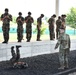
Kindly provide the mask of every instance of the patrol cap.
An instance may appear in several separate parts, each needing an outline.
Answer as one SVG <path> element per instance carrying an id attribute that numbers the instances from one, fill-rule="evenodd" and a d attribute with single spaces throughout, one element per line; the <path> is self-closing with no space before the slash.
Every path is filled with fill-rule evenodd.
<path id="1" fill-rule="evenodd" d="M 64 14 L 62 14 L 61 17 L 66 17 L 66 15 Z"/>
<path id="2" fill-rule="evenodd" d="M 5 8 L 5 11 L 8 11 L 8 8 Z"/>
<path id="3" fill-rule="evenodd" d="M 55 13 L 54 15 L 53 13 L 53 17 L 56 17 Z"/>
<path id="4" fill-rule="evenodd" d="M 29 15 L 31 15 L 31 12 L 28 12 Z"/>
<path id="5" fill-rule="evenodd" d="M 22 15 L 22 13 L 20 12 L 17 14 Z"/>
<path id="6" fill-rule="evenodd" d="M 44 17 L 44 14 L 41 14 L 41 17 Z"/>

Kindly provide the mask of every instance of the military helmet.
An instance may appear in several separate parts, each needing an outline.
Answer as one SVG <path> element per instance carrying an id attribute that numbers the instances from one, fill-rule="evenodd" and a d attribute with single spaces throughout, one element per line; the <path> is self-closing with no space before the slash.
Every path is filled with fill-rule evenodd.
<path id="1" fill-rule="evenodd" d="M 20 12 L 17 14 L 22 15 L 22 13 Z"/>
<path id="2" fill-rule="evenodd" d="M 8 11 L 8 8 L 5 8 L 5 11 Z"/>
<path id="3" fill-rule="evenodd" d="M 28 15 L 31 15 L 31 12 L 28 12 Z"/>

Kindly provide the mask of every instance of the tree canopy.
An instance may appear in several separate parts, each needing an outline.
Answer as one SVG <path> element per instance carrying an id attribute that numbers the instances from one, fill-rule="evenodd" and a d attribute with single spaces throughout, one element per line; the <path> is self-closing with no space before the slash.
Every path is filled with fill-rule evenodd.
<path id="1" fill-rule="evenodd" d="M 70 11 L 67 15 L 67 16 L 66 20 L 68 25 L 71 26 L 71 27 L 76 29 L 76 8 L 73 8 L 73 6 L 70 10 Z"/>

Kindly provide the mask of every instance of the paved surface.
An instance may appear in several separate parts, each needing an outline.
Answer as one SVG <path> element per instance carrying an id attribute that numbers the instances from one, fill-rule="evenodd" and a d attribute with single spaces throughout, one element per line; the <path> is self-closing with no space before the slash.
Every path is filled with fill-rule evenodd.
<path id="1" fill-rule="evenodd" d="M 23 69 L 14 69 L 9 67 L 10 65 L 9 66 L 9 61 L 4 61 L 0 62 L 0 75 L 57 75 L 58 73 L 66 71 L 76 67 L 76 50 L 70 52 L 69 61 L 69 69 L 63 70 L 58 70 L 58 69 L 60 65 L 59 64 L 58 53 L 50 54 L 41 55 L 32 57 L 24 58 L 20 60 L 23 61 L 27 62 L 29 66 L 27 67 L 29 68 Z M 64 75 L 72 75 L 74 74 L 69 72 L 68 74 L 64 74 Z M 63 74 L 59 74 L 59 75 L 63 75 Z"/>

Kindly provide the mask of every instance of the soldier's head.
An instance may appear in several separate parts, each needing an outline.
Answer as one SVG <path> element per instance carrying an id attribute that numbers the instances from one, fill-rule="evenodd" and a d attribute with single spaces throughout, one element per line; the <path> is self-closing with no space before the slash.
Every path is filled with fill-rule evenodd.
<path id="1" fill-rule="evenodd" d="M 65 33 L 65 29 L 63 28 L 60 29 L 60 34 L 61 34 Z"/>
<path id="2" fill-rule="evenodd" d="M 5 13 L 8 13 L 9 9 L 8 11 L 8 8 L 5 8 Z"/>
<path id="3" fill-rule="evenodd" d="M 19 12 L 18 15 L 21 16 L 22 14 L 23 13 Z"/>
<path id="4" fill-rule="evenodd" d="M 58 19 L 61 19 L 60 15 L 59 17 L 58 15 Z"/>
<path id="5" fill-rule="evenodd" d="M 44 14 L 41 14 L 41 18 L 45 17 L 44 16 Z"/>
<path id="6" fill-rule="evenodd" d="M 31 12 L 28 12 L 28 16 L 32 15 L 31 14 Z"/>
<path id="7" fill-rule="evenodd" d="M 61 15 L 62 18 L 66 18 L 66 15 L 64 14 Z"/>
<path id="8" fill-rule="evenodd" d="M 54 18 L 56 18 L 56 15 L 54 14 L 51 16 Z"/>

